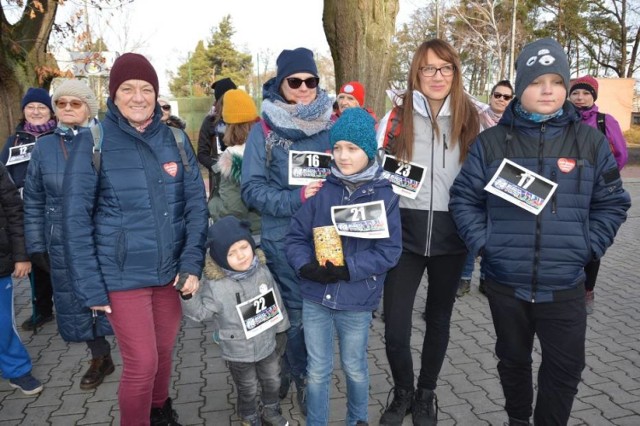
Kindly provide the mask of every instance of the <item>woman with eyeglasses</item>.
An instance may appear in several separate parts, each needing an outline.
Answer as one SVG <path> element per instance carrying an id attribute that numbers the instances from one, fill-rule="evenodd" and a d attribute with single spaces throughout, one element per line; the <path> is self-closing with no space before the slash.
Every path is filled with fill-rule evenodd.
<path id="1" fill-rule="evenodd" d="M 28 252 L 34 260 L 38 259 L 50 269 L 59 333 L 66 342 L 85 342 L 91 354 L 90 366 L 81 379 L 79 386 L 84 390 L 94 389 L 102 383 L 105 377 L 113 372 L 115 368 L 111 357 L 110 345 L 104 336 L 114 334 L 104 313 L 98 313 L 94 316 L 91 310 L 83 307 L 76 295 L 69 274 L 63 246 L 64 237 L 62 229 L 63 211 L 62 205 L 64 172 L 69 154 L 73 147 L 74 138 L 79 131 L 95 124 L 98 111 L 98 102 L 93 92 L 85 83 L 78 80 L 65 80 L 55 90 L 52 99 L 58 122 L 54 132 L 38 140 L 34 148 L 26 177 L 24 191 L 25 215 L 25 233 Z"/>
<path id="2" fill-rule="evenodd" d="M 437 400 L 434 392 L 447 349 L 451 314 L 467 250 L 459 236 L 448 208 L 449 190 L 467 155 L 470 145 L 480 129 L 477 109 L 464 91 L 460 58 L 452 46 L 440 39 L 433 39 L 423 43 L 414 54 L 408 75 L 406 92 L 395 102 L 396 106 L 380 121 L 377 140 L 386 152 L 402 162 L 411 162 L 424 172 L 424 181 L 415 198 L 401 197 L 400 206 L 403 234 L 403 252 L 396 267 L 389 272 L 385 281 L 383 301 L 384 310 L 386 351 L 394 381 L 393 400 L 381 417 L 380 425 L 401 425 L 405 416 L 411 411 L 415 425 L 431 425 L 437 423 Z M 421 367 L 416 389 L 410 344 L 414 299 L 426 268 L 428 275 L 428 283 L 426 307 L 426 328 L 421 358 Z"/>
<path id="3" fill-rule="evenodd" d="M 242 196 L 248 207 L 261 211 L 261 245 L 266 255 L 271 272 L 280 286 L 284 302 L 288 311 L 291 327 L 287 332 L 288 340 L 285 357 L 283 361 L 284 370 L 280 396 L 285 398 L 289 387 L 289 376 L 296 384 L 298 401 L 302 413 L 306 415 L 305 396 L 307 356 L 302 324 L 302 300 L 299 287 L 299 278 L 289 265 L 285 253 L 285 237 L 292 217 L 306 199 L 315 195 L 322 185 L 320 180 L 303 186 L 291 184 L 288 179 L 289 173 L 289 151 L 330 152 L 329 131 L 331 126 L 332 102 L 325 90 L 319 88 L 318 70 L 311 51 L 303 47 L 292 50 L 283 50 L 277 58 L 277 75 L 263 85 L 262 122 L 254 125 L 247 139 L 242 170 Z"/>
<path id="4" fill-rule="evenodd" d="M 56 126 L 56 122 L 49 93 L 41 88 L 29 88 L 21 102 L 23 116 L 17 125 L 15 133 L 9 136 L 0 154 L 0 161 L 6 166 L 7 170 L 14 182 L 22 193 L 33 146 L 38 139 L 52 133 Z M 53 310 L 53 293 L 48 267 L 44 265 L 37 259 L 32 259 L 33 286 L 32 290 L 33 304 L 33 311 L 31 316 L 21 324 L 24 331 L 31 331 L 42 326 L 46 323 L 53 321 L 54 317 Z"/>
<path id="5" fill-rule="evenodd" d="M 186 128 L 186 124 L 184 120 L 177 116 L 171 114 L 171 110 L 172 108 L 168 100 L 162 97 L 158 98 L 158 103 L 162 111 L 161 121 L 167 125 L 173 127 L 183 130 Z"/>

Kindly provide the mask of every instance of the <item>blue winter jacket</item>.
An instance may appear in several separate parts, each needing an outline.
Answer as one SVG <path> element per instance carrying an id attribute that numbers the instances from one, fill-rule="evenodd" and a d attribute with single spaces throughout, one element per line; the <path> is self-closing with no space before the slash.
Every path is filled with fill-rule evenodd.
<path id="1" fill-rule="evenodd" d="M 515 101 L 511 103 L 498 125 L 481 133 L 473 144 L 469 155 L 451 189 L 450 208 L 459 231 L 471 253 L 482 253 L 486 279 L 499 285 L 499 289 L 511 292 L 516 298 L 532 302 L 547 302 L 566 297 L 581 297 L 579 290 L 584 280 L 583 266 L 591 260 L 600 258 L 612 243 L 618 229 L 626 219 L 626 212 L 630 206 L 630 196 L 623 188 L 617 166 L 606 139 L 602 133 L 580 122 L 580 117 L 569 102 L 564 103 L 562 115 L 543 123 L 536 123 L 521 118 L 514 113 Z M 496 172 L 505 157 L 558 184 L 556 191 L 547 205 L 537 216 L 485 191 L 484 187 Z"/>
<path id="2" fill-rule="evenodd" d="M 30 160 L 24 187 L 25 233 L 28 254 L 48 252 L 50 257 L 51 277 L 58 329 L 64 341 L 80 342 L 94 339 L 98 336 L 113 334 L 111 326 L 103 312 L 98 312 L 95 324 L 91 311 L 80 303 L 74 291 L 74 286 L 69 274 L 68 265 L 64 252 L 63 217 L 63 179 L 68 156 L 73 147 L 74 132 L 70 130 L 65 131 L 57 127 L 54 133 L 42 138 L 37 141 Z"/>
<path id="3" fill-rule="evenodd" d="M 302 266 L 316 260 L 313 233 L 313 228 L 332 225 L 331 214 L 331 206 L 358 204 L 381 200 L 384 200 L 390 237 L 382 239 L 369 239 L 349 237 L 341 237 L 344 257 L 350 276 L 350 280 L 329 284 L 323 284 L 300 277 L 300 287 L 303 298 L 337 310 L 374 311 L 378 306 L 387 272 L 396 265 L 402 252 L 402 229 L 400 221 L 399 196 L 394 193 L 388 180 L 383 178 L 378 174 L 377 178 L 359 187 L 351 194 L 340 180 L 333 175 L 329 175 L 323 186 L 317 194 L 309 199 L 292 218 L 286 241 L 286 252 L 290 265 L 298 273 Z"/>
<path id="4" fill-rule="evenodd" d="M 173 282 L 178 272 L 185 272 L 200 277 L 204 262 L 206 233 L 208 217 L 204 187 L 193 150 L 187 139 L 184 145 L 190 170 L 185 170 L 178 147 L 170 129 L 160 121 L 161 111 L 157 105 L 152 121 L 142 134 L 136 131 L 121 114 L 110 98 L 107 113 L 102 123 L 103 136 L 99 177 L 92 163 L 93 138 L 88 130 L 81 131 L 74 141 L 75 147 L 69 158 L 64 181 L 64 216 L 65 252 L 68 259 L 72 278 L 84 306 L 108 305 L 108 292 L 166 285 Z"/>

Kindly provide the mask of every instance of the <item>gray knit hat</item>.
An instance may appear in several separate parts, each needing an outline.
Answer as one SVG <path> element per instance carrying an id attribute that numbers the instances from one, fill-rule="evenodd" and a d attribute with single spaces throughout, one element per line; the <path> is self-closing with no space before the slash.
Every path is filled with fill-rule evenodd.
<path id="1" fill-rule="evenodd" d="M 524 91 L 530 83 L 543 74 L 554 73 L 561 76 L 568 94 L 569 93 L 570 75 L 568 59 L 566 54 L 560 44 L 551 38 L 544 38 L 525 45 L 517 59 L 516 66 L 515 94 L 517 98 L 521 98 Z"/>
<path id="2" fill-rule="evenodd" d="M 55 90 L 52 97 L 52 103 L 57 116 L 57 113 L 56 101 L 63 96 L 71 96 L 76 97 L 84 101 L 88 105 L 90 116 L 89 118 L 97 117 L 99 109 L 98 102 L 95 95 L 89 87 L 82 81 L 74 79 L 68 79 L 61 83 Z"/>

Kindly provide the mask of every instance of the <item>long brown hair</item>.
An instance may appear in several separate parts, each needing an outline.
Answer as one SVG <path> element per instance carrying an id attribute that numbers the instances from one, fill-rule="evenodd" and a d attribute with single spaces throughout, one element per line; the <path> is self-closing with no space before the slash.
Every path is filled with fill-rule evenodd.
<path id="1" fill-rule="evenodd" d="M 241 145 L 245 143 L 248 137 L 250 131 L 255 122 L 251 120 L 251 122 L 240 123 L 234 124 L 227 124 L 225 132 L 223 139 L 223 143 L 227 146 L 232 146 Z"/>
<path id="2" fill-rule="evenodd" d="M 409 162 L 412 158 L 414 144 L 413 101 L 413 90 L 421 91 L 419 79 L 419 69 L 423 64 L 429 50 L 436 54 L 441 59 L 454 65 L 454 73 L 450 93 L 449 92 L 452 119 L 451 126 L 451 144 L 460 143 L 460 162 L 464 161 L 468 153 L 469 147 L 479 132 L 480 127 L 478 113 L 475 107 L 464 91 L 462 80 L 460 57 L 454 48 L 448 43 L 440 39 L 433 39 L 422 43 L 414 54 L 408 74 L 406 92 L 401 96 L 402 102 L 400 106 L 401 131 L 392 147 L 392 153 L 397 157 Z M 436 133 L 440 133 L 437 123 L 436 117 L 432 117 L 432 125 Z"/>

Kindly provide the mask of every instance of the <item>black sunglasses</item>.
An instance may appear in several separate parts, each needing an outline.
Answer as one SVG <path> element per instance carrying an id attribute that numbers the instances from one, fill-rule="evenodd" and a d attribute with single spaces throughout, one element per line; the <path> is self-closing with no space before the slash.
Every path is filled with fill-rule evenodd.
<path id="1" fill-rule="evenodd" d="M 508 95 L 497 92 L 494 92 L 493 95 L 494 98 L 499 100 L 500 98 L 504 98 L 505 101 L 510 101 L 513 97 L 513 95 Z"/>
<path id="2" fill-rule="evenodd" d="M 171 110 L 171 106 L 168 104 L 163 104 L 165 105 L 161 105 L 161 109 L 167 111 Z"/>
<path id="3" fill-rule="evenodd" d="M 291 89 L 297 89 L 301 87 L 302 83 L 305 83 L 306 87 L 310 89 L 313 89 L 317 87 L 319 83 L 319 77 L 311 77 L 303 80 L 299 78 L 293 77 L 285 78 L 288 84 Z"/>

